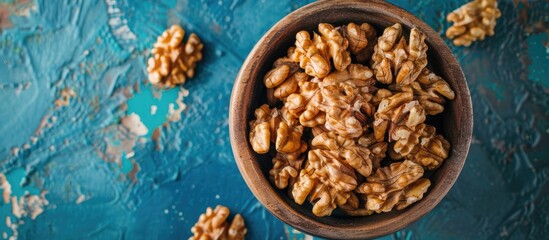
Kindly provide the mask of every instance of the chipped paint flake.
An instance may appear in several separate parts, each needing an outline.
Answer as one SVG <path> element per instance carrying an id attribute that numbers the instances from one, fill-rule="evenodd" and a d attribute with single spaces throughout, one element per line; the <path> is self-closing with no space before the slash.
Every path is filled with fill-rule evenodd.
<path id="1" fill-rule="evenodd" d="M 127 128 L 130 132 L 138 136 L 143 136 L 147 134 L 148 133 L 148 129 L 143 123 L 140 118 L 140 116 L 134 113 L 132 113 L 127 116 L 123 117 L 121 120 L 122 125 Z"/>
<path id="2" fill-rule="evenodd" d="M 181 120 L 181 114 L 186 108 L 187 107 L 185 103 L 183 103 L 183 99 L 189 95 L 189 91 L 186 89 L 182 87 L 180 87 L 180 91 L 178 92 L 178 96 L 176 100 L 177 108 L 178 109 L 175 109 L 175 105 L 172 103 L 169 104 L 168 115 L 167 117 L 169 121 L 173 122 L 177 122 Z"/>

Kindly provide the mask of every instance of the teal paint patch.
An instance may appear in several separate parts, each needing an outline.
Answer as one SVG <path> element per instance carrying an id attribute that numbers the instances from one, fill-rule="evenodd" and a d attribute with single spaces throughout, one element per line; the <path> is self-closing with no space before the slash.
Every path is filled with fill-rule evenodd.
<path id="1" fill-rule="evenodd" d="M 153 131 L 167 121 L 168 110 L 170 104 L 174 104 L 174 109 L 179 109 L 175 101 L 178 96 L 179 88 L 174 88 L 167 90 L 158 90 L 149 85 L 142 89 L 142 91 L 136 94 L 128 100 L 128 107 L 127 114 L 134 113 L 140 116 L 141 120 L 149 130 L 149 131 L 145 137 L 148 138 L 152 135 Z"/>
<path id="2" fill-rule="evenodd" d="M 37 188 L 30 185 L 31 184 L 27 179 L 27 173 L 25 169 L 19 168 L 11 171 L 6 174 L 6 178 L 9 183 L 11 184 L 12 196 L 16 196 L 18 197 L 23 196 L 26 194 L 24 193 L 29 193 L 33 195 L 37 195 L 40 194 L 40 189 Z"/>
<path id="3" fill-rule="evenodd" d="M 488 89 L 490 89 L 494 94 L 495 95 L 497 100 L 503 100 L 504 98 L 504 94 L 502 88 L 501 88 L 497 85 L 499 84 L 495 82 L 483 81 L 485 82 L 484 86 Z"/>
<path id="4" fill-rule="evenodd" d="M 531 80 L 541 85 L 546 88 L 549 88 L 549 44 L 548 46 L 549 40 L 548 35 L 544 33 L 540 33 L 528 36 L 528 55 L 530 60 L 530 64 L 528 66 L 528 75 Z"/>
<path id="5" fill-rule="evenodd" d="M 37 195 L 41 194 L 39 189 L 31 185 L 32 184 L 28 180 L 28 173 L 22 168 L 17 168 L 5 174 L 6 180 L 10 183 L 11 187 L 11 197 L 17 197 L 17 199 L 26 195 L 26 194 Z M 7 226 L 6 222 L 6 218 L 10 218 L 10 222 L 17 223 L 17 218 L 13 214 L 12 202 L 6 204 L 0 199 L 0 221 L 2 221 L 0 225 L 0 234 L 6 232 L 9 236 L 13 235 L 13 231 Z M 30 220 L 28 219 L 22 219 L 25 220 Z"/>
<path id="6" fill-rule="evenodd" d="M 126 175 L 132 170 L 133 166 L 133 164 L 131 160 L 127 158 L 127 153 L 123 154 L 121 161 L 120 171 L 124 174 Z"/>

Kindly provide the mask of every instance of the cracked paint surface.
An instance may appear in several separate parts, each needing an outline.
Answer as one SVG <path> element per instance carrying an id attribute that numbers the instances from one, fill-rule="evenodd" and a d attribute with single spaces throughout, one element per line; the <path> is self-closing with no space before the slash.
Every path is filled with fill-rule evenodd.
<path id="1" fill-rule="evenodd" d="M 221 204 L 229 207 L 233 213 L 240 212 L 248 224 L 248 239 L 284 239 L 287 233 L 296 238 L 304 238 L 269 214 L 249 191 L 235 165 L 230 146 L 228 130 L 228 105 L 234 79 L 243 61 L 257 40 L 275 23 L 289 12 L 312 1 L 178 0 L 28 1 L 0 0 L 0 137 L 0 172 L 5 175 L 11 189 L 10 197 L 23 198 L 28 194 L 43 211 L 33 220 L 30 215 L 14 216 L 11 203 L 2 203 L 0 210 L 2 222 L 7 216 L 17 229 L 0 224 L 0 233 L 25 239 L 181 239 L 190 237 L 190 228 L 206 207 Z M 475 124 L 473 145 L 462 174 L 446 198 L 430 213 L 413 225 L 385 238 L 410 239 L 468 238 L 482 239 L 505 238 L 542 238 L 549 233 L 549 149 L 549 76 L 548 1 L 499 1 L 502 15 L 495 30 L 497 35 L 466 48 L 451 46 L 467 77 L 473 100 Z M 196 77 L 184 85 L 189 95 L 177 88 L 159 92 L 146 83 L 146 61 L 149 51 L 157 36 L 173 23 L 181 24 L 189 33 L 196 32 L 205 43 L 204 60 L 198 64 Z M 396 4 L 417 15 L 442 35 L 449 24 L 444 19 L 445 15 L 467 1 L 391 0 Z M 137 115 L 147 132 L 129 128 L 121 119 Z M 170 121 L 170 115 L 185 105 L 179 121 Z M 46 193 L 47 205 L 36 202 L 42 192 Z"/>

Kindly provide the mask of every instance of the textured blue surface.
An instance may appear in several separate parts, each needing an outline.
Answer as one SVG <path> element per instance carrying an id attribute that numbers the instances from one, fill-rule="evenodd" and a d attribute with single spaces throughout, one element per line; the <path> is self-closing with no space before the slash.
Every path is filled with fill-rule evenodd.
<path id="1" fill-rule="evenodd" d="M 309 2 L 304 0 L 255 1 L 235 0 L 231 1 L 181 0 L 145 1 L 115 0 L 93 1 L 0 0 L 0 168 L 12 186 L 12 196 L 22 196 L 26 191 L 34 195 L 45 189 L 49 203 L 35 220 L 23 216 L 17 230 L 20 239 L 183 239 L 190 236 L 190 228 L 207 206 L 226 205 L 234 212 L 241 212 L 248 223 L 249 239 L 277 239 L 286 237 L 284 225 L 268 213 L 248 190 L 234 163 L 228 135 L 228 104 L 233 81 L 243 61 L 255 43 L 274 23 L 293 10 Z M 541 239 L 549 234 L 549 79 L 548 1 L 499 1 L 503 15 L 496 28 L 496 36 L 466 48 L 451 47 L 466 73 L 473 100 L 475 118 L 474 141 L 465 167 L 455 186 L 437 208 L 413 225 L 386 238 L 391 239 L 416 239 L 465 238 L 469 239 L 522 238 Z M 189 32 L 196 32 L 205 42 L 204 60 L 198 66 L 196 77 L 184 86 L 191 94 L 183 100 L 187 106 L 179 122 L 167 122 L 168 105 L 175 102 L 179 89 L 159 93 L 146 84 L 145 60 L 156 36 L 172 23 L 179 23 Z M 444 21 L 445 14 L 467 1 L 395 1 L 390 1 L 412 12 L 442 34 L 449 24 Z M 150 132 L 140 139 L 125 139 L 119 127 L 120 118 L 131 113 L 138 114 Z M 68 106 L 55 108 L 54 102 L 66 86 L 77 93 Z M 1 204 L 1 221 L 7 216 L 16 221 L 8 204 Z M 160 136 L 156 142 L 151 137 L 153 130 L 161 128 Z M 10 236 L 14 233 L 1 224 L 0 231 Z M 153 104 L 159 110 L 153 115 L 149 112 Z M 140 169 L 134 177 L 131 172 L 137 165 Z"/>

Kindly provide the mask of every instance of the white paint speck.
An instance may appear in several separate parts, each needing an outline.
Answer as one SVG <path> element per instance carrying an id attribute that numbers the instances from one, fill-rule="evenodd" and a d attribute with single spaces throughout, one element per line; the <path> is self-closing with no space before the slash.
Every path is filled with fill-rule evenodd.
<path id="1" fill-rule="evenodd" d="M 12 153 L 13 156 L 17 156 L 20 150 L 18 147 L 14 147 L 11 149 Z"/>
<path id="2" fill-rule="evenodd" d="M 75 202 L 76 204 L 80 204 L 86 200 L 86 199 L 85 195 L 81 194 L 80 194 L 76 200 Z"/>
<path id="3" fill-rule="evenodd" d="M 125 157 L 128 159 L 134 157 L 135 153 L 136 152 L 131 151 L 131 152 L 126 153 Z"/>
<path id="4" fill-rule="evenodd" d="M 215 195 L 216 200 L 217 199 L 220 199 L 220 195 Z"/>
<path id="5" fill-rule="evenodd" d="M 151 115 L 155 115 L 157 111 L 157 106 L 155 105 L 151 105 L 150 113 Z"/>
<path id="6" fill-rule="evenodd" d="M 164 214 L 169 214 L 169 210 L 168 209 L 164 209 Z"/>
<path id="7" fill-rule="evenodd" d="M 178 214 L 180 217 L 184 215 L 182 214 L 184 213 L 180 212 Z"/>
<path id="8" fill-rule="evenodd" d="M 128 129 L 129 131 L 138 136 L 143 136 L 147 134 L 148 133 L 148 129 L 143 123 L 140 118 L 140 116 L 134 113 L 131 113 L 131 114 L 124 117 L 121 120 L 122 125 Z"/>
<path id="9" fill-rule="evenodd" d="M 51 152 L 52 150 L 52 152 L 56 150 L 55 146 L 53 145 L 52 144 L 49 148 Z"/>

